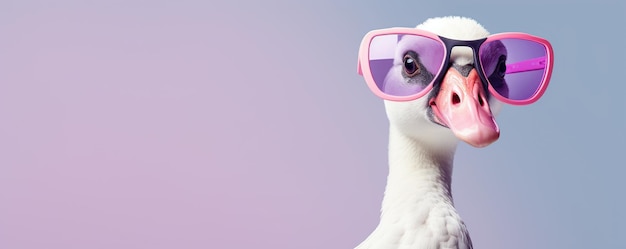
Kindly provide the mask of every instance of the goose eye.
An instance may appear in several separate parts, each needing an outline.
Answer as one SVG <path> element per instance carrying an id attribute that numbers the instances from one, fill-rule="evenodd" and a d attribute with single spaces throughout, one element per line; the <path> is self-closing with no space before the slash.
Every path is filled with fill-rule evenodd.
<path id="1" fill-rule="evenodd" d="M 412 77 L 420 73 L 420 69 L 418 64 L 414 56 L 410 54 L 406 54 L 403 59 L 404 67 L 404 71 L 408 77 Z"/>
<path id="2" fill-rule="evenodd" d="M 496 73 L 497 73 L 499 77 L 503 78 L 505 77 L 506 69 L 506 57 L 505 55 L 501 55 L 499 58 L 498 63 L 496 67 Z"/>

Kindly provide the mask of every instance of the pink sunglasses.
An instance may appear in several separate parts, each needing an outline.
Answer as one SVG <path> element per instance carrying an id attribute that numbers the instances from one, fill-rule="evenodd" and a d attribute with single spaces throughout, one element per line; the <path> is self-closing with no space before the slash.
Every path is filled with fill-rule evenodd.
<path id="1" fill-rule="evenodd" d="M 368 86 L 378 97 L 393 101 L 411 101 L 423 96 L 441 82 L 450 65 L 450 55 L 452 48 L 456 46 L 470 47 L 473 51 L 474 65 L 482 82 L 486 83 L 491 94 L 504 103 L 519 105 L 531 104 L 539 99 L 547 88 L 553 68 L 553 51 L 550 43 L 542 38 L 523 33 L 503 33 L 491 35 L 483 39 L 468 41 L 455 40 L 436 35 L 430 32 L 412 28 L 391 28 L 370 31 L 366 34 L 360 46 L 358 62 L 358 73 L 363 75 Z"/>

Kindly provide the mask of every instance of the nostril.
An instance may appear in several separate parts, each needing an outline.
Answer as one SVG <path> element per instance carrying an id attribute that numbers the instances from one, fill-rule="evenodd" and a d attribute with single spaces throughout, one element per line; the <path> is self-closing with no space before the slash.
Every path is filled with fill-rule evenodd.
<path id="1" fill-rule="evenodd" d="M 452 104 L 455 105 L 459 103 L 460 103 L 460 97 L 457 95 L 459 94 L 453 93 L 452 98 Z"/>
<path id="2" fill-rule="evenodd" d="M 484 101 L 483 97 L 479 92 L 478 96 L 478 100 L 481 107 L 482 106 L 484 105 Z"/>

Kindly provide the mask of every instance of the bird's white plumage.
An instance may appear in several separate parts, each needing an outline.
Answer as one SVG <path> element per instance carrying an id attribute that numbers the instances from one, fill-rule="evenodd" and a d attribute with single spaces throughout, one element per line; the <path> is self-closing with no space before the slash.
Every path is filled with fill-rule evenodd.
<path id="1" fill-rule="evenodd" d="M 465 225 L 454 208 L 451 191 L 452 162 L 458 141 L 449 129 L 433 123 L 427 116 L 427 101 L 426 97 L 407 102 L 385 101 L 385 107 L 390 124 L 389 143 L 389 173 L 381 210 L 380 222 L 376 229 L 355 249 L 468 249 L 473 247 Z M 449 38 L 463 40 L 473 40 L 483 38 L 490 34 L 482 26 L 472 19 L 459 17 L 432 18 L 416 27 Z M 452 62 L 463 65 L 473 63 L 473 55 L 471 50 L 455 48 L 451 55 Z M 497 103 L 492 104 L 497 107 Z"/>
<path id="2" fill-rule="evenodd" d="M 454 16 L 445 17 L 431 18 L 416 26 L 419 29 L 435 33 L 438 35 L 448 38 L 460 40 L 474 40 L 483 38 L 489 35 L 489 32 L 480 24 L 476 20 L 464 17 Z"/>

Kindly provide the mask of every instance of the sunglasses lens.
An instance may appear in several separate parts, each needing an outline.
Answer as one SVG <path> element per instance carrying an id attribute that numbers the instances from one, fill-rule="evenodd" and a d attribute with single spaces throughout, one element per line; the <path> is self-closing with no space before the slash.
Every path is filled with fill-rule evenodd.
<path id="1" fill-rule="evenodd" d="M 369 48 L 369 65 L 372 76 L 379 90 L 387 95 L 396 96 L 408 96 L 422 93 L 432 82 L 439 71 L 442 67 L 445 53 L 442 43 L 437 40 L 427 37 L 415 35 L 389 34 L 374 37 L 371 42 Z"/>
<path id="2" fill-rule="evenodd" d="M 512 100 L 528 100 L 535 96 L 540 89 L 545 78 L 547 67 L 547 48 L 541 43 L 529 40 L 516 38 L 507 38 L 487 42 L 482 45 L 480 49 L 479 56 L 484 73 L 492 87 L 503 97 Z"/>

